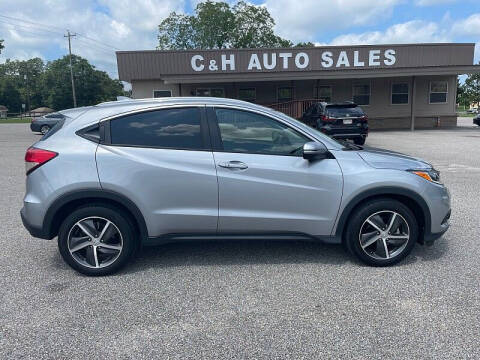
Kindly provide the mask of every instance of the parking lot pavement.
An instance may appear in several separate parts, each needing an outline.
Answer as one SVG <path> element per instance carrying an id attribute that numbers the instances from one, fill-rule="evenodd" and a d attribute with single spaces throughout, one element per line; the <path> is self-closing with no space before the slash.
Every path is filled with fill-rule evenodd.
<path id="1" fill-rule="evenodd" d="M 411 256 L 399 265 L 389 268 L 373 268 L 364 266 L 355 261 L 338 246 L 296 242 L 241 242 L 176 244 L 144 250 L 136 261 L 116 276 L 91 278 L 79 275 L 64 264 L 56 250 L 56 242 L 33 239 L 22 226 L 19 214 L 24 188 L 24 151 L 39 136 L 31 134 L 26 124 L 0 125 L 0 222 L 0 358 L 79 358 L 176 358 L 180 359 L 273 358 L 403 358 L 480 359 L 480 220 L 480 159 L 478 155 L 480 132 L 478 128 L 406 132 L 373 132 L 367 141 L 368 145 L 388 148 L 422 157 L 432 162 L 442 173 L 443 180 L 450 189 L 453 197 L 452 228 L 432 247 L 416 246 Z"/>

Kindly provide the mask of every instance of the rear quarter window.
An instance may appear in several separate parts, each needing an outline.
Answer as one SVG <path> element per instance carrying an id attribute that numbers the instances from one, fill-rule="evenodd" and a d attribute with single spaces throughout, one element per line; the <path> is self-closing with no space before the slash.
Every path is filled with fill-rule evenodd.
<path id="1" fill-rule="evenodd" d="M 50 137 L 60 130 L 63 126 L 65 122 L 65 118 L 61 118 L 45 135 L 44 134 L 40 140 L 41 141 L 46 139 Z"/>

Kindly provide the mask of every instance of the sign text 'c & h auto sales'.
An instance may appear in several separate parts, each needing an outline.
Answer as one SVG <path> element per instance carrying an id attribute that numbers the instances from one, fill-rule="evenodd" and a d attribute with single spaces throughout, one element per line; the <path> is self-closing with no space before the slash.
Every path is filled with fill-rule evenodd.
<path id="1" fill-rule="evenodd" d="M 224 53 L 220 54 L 220 58 L 210 59 L 205 55 L 196 54 L 191 57 L 190 61 L 192 70 L 196 72 L 236 71 L 240 72 L 251 71 L 300 71 L 304 69 L 315 68 L 331 69 L 385 67 L 391 66 L 396 63 L 396 51 L 393 49 L 370 49 L 365 51 L 357 50 L 345 50 L 335 53 L 328 50 L 321 52 L 320 56 L 311 56 L 306 52 L 302 51 L 296 52 L 288 52 L 284 51 L 280 52 L 255 52 L 248 55 L 247 61 L 236 62 L 235 54 L 231 53 Z"/>

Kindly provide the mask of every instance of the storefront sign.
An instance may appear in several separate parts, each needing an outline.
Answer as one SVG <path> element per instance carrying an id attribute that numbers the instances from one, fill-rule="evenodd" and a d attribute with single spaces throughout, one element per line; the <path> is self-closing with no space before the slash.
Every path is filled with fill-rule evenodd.
<path id="1" fill-rule="evenodd" d="M 255 52 L 250 54 L 248 60 L 245 64 L 246 68 L 239 68 L 236 63 L 235 54 L 226 52 L 220 54 L 220 59 L 216 58 L 210 59 L 204 55 L 196 54 L 191 57 L 190 62 L 192 70 L 196 72 L 201 72 L 205 71 L 212 72 L 219 72 L 238 71 L 242 72 L 255 71 L 297 71 L 309 68 L 312 60 L 307 52 Z M 331 51 L 322 51 L 320 57 L 316 58 L 318 64 L 311 64 L 315 68 L 336 68 L 340 69 L 347 68 L 367 68 L 383 66 L 393 66 L 396 62 L 396 51 L 392 49 L 378 50 L 380 49 L 371 49 L 366 51 L 354 50 L 349 51 L 343 50 L 336 54 Z"/>

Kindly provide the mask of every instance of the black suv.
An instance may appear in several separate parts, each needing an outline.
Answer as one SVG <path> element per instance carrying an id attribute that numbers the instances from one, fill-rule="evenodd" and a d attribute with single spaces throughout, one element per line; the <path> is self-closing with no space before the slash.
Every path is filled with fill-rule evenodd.
<path id="1" fill-rule="evenodd" d="M 306 110 L 302 116 L 301 121 L 310 126 L 317 129 L 326 134 L 334 138 L 347 139 L 352 139 L 357 145 L 363 145 L 368 135 L 368 118 L 362 109 L 356 104 L 351 102 L 339 103 L 333 103 L 319 102 L 312 105 Z"/>

